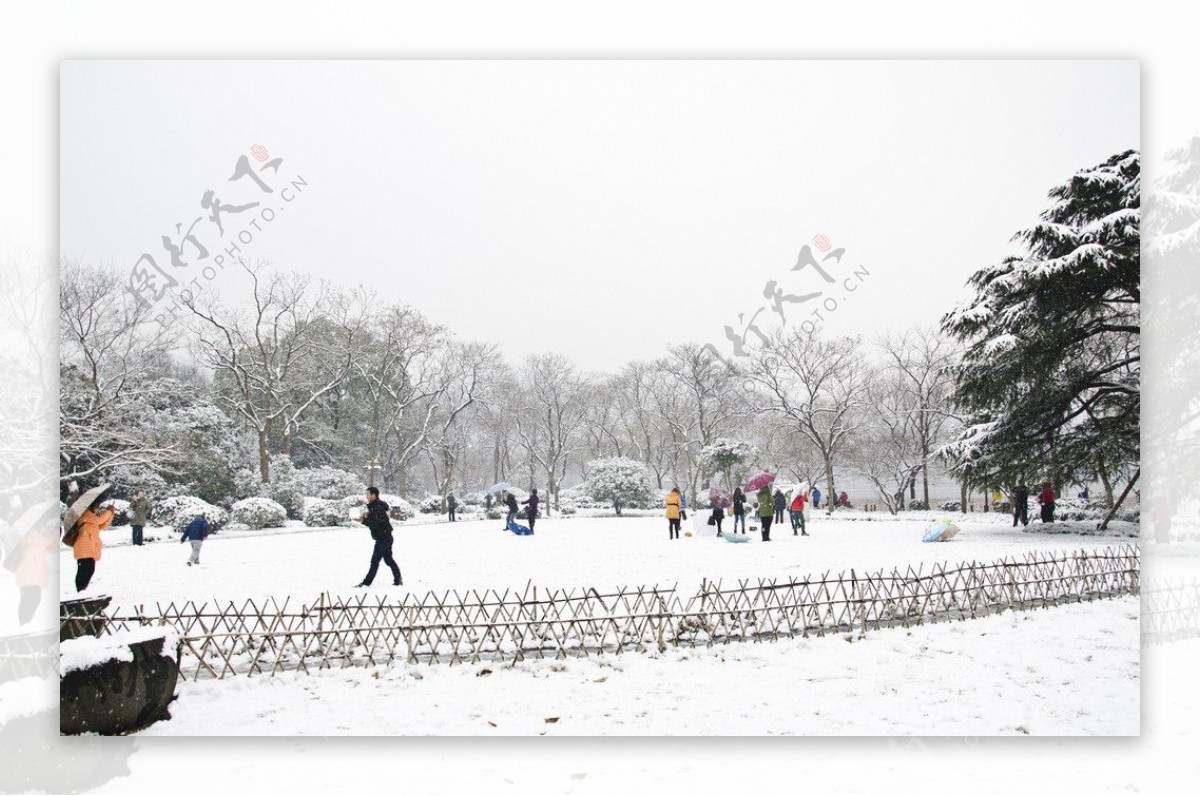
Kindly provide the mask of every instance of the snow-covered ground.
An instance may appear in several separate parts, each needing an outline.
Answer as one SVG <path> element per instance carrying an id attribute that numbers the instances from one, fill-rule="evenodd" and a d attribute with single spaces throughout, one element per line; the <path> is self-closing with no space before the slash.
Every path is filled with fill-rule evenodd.
<path id="1" fill-rule="evenodd" d="M 1055 534 L 1023 532 L 993 513 L 959 516 L 962 532 L 948 543 L 922 544 L 923 527 L 939 514 L 907 513 L 896 519 L 882 513 L 841 512 L 830 519 L 819 513 L 810 524 L 810 537 L 793 536 L 789 528 L 776 529 L 766 545 L 752 532 L 749 544 L 735 545 L 716 538 L 685 537 L 669 541 L 665 519 L 655 516 L 558 518 L 538 520 L 535 537 L 518 537 L 500 529 L 501 521 L 476 520 L 453 523 L 396 523 L 395 555 L 404 575 L 404 587 L 392 587 L 390 575 L 382 567 L 372 589 L 378 592 L 523 588 L 528 584 L 555 588 L 594 587 L 601 591 L 622 586 L 673 585 L 690 594 L 703 580 L 798 577 L 853 569 L 860 572 L 937 562 L 987 561 L 1037 550 L 1078 550 L 1129 542 L 1137 527 L 1117 522 L 1113 536 L 1089 535 L 1090 523 L 1058 524 Z M 114 607 L 172 601 L 276 597 L 312 601 L 322 592 L 349 594 L 365 574 L 373 546 L 367 530 L 362 527 L 219 532 L 204 543 L 200 567 L 186 567 L 190 546 L 178 544 L 173 535 L 138 548 L 128 544 L 129 529 L 112 529 L 104 533 L 105 549 L 88 593 L 112 594 Z M 60 596 L 74 598 L 74 565 L 69 548 L 61 548 Z"/>
<path id="2" fill-rule="evenodd" d="M 389 667 L 182 683 L 172 722 L 159 723 L 146 734 L 369 734 L 683 734 L 1122 734 L 1138 734 L 1139 652 L 1138 602 L 1127 598 L 924 627 L 869 632 L 863 639 L 838 636 L 595 658 L 464 665 L 395 664 Z M 665 520 L 657 516 L 557 518 L 539 521 L 535 537 L 517 537 L 488 520 L 397 524 L 395 549 L 406 583 L 395 588 L 382 570 L 371 591 L 379 594 L 493 588 L 524 588 L 527 582 L 552 588 L 672 585 L 689 594 L 703 579 L 776 578 L 1022 556 L 1029 551 L 1076 550 L 1129 542 L 1137 526 L 1118 526 L 1112 536 L 1093 535 L 1088 524 L 1057 528 L 1058 534 L 1025 533 L 994 513 L 959 516 L 962 532 L 948 543 L 921 543 L 924 526 L 938 515 L 844 514 L 814 517 L 806 538 L 778 528 L 769 544 L 752 533 L 750 544 L 735 545 L 716 538 L 668 539 Z M 372 546 L 365 528 L 293 529 L 217 533 L 205 543 L 200 567 L 186 567 L 189 549 L 170 537 L 141 547 L 129 546 L 127 529 L 111 529 L 90 593 L 111 593 L 114 607 L 172 601 L 285 597 L 311 602 L 321 591 L 349 594 L 365 572 Z M 65 547 L 61 557 L 60 596 L 74 597 L 74 563 Z"/>
<path id="3" fill-rule="evenodd" d="M 911 629 L 888 629 L 857 636 L 831 636 L 757 644 L 735 644 L 707 649 L 504 664 L 409 665 L 186 683 L 172 708 L 173 720 L 153 725 L 145 735 L 378 735 L 401 734 L 468 735 L 1136 735 L 1139 731 L 1138 601 L 1129 597 Z"/>

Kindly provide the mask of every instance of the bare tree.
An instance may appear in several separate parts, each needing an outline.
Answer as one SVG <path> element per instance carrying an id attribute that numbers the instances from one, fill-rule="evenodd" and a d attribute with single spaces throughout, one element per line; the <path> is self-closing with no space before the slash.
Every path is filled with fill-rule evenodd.
<path id="1" fill-rule="evenodd" d="M 851 466 L 871 482 L 886 508 L 894 515 L 904 506 L 904 493 L 926 462 L 922 439 L 924 414 L 920 408 L 918 397 L 914 394 L 902 373 L 892 372 L 872 381 L 868 389 L 869 403 L 866 422 L 859 428 L 849 459 Z"/>
<path id="2" fill-rule="evenodd" d="M 389 437 L 394 441 L 395 451 L 390 463 L 396 474 L 398 491 L 403 498 L 408 496 L 408 467 L 424 446 L 437 406 L 436 398 L 446 385 L 444 355 L 450 340 L 444 328 L 431 322 L 415 309 L 405 305 L 390 305 L 371 318 L 371 338 L 354 365 L 370 407 L 372 426 L 367 455 L 373 464 L 380 461 L 385 443 Z"/>
<path id="3" fill-rule="evenodd" d="M 887 370 L 894 374 L 893 387 L 905 394 L 913 416 L 911 423 L 921 458 L 922 495 L 926 506 L 930 506 L 929 463 L 941 443 L 950 423 L 956 419 L 952 409 L 953 383 L 952 368 L 957 361 L 959 350 L 957 345 L 935 328 L 918 327 L 907 331 L 882 335 L 877 339 L 877 346 L 884 355 Z"/>
<path id="4" fill-rule="evenodd" d="M 475 342 L 454 342 L 447 349 L 440 387 L 432 403 L 433 409 L 426 432 L 426 451 L 430 458 L 438 493 L 442 498 L 442 509 L 446 510 L 446 496 L 450 490 L 459 460 L 469 443 L 470 435 L 469 421 L 474 417 L 470 411 L 487 398 L 497 372 L 498 348 L 494 345 Z"/>
<path id="5" fill-rule="evenodd" d="M 90 477 L 119 464 L 161 469 L 175 449 L 160 439 L 147 416 L 149 401 L 157 389 L 157 376 L 163 371 L 176 338 L 171 330 L 153 321 L 152 309 L 139 302 L 124 286 L 114 270 L 65 260 L 61 262 L 59 307 L 60 379 L 60 478 L 65 481 Z"/>
<path id="6" fill-rule="evenodd" d="M 283 435 L 282 452 L 290 452 L 292 439 L 306 411 L 317 399 L 335 389 L 350 371 L 363 318 L 361 294 L 336 294 L 324 285 L 315 285 L 305 276 L 268 271 L 264 265 L 239 262 L 251 281 L 248 307 L 225 307 L 212 292 L 186 296 L 182 303 L 192 314 L 193 344 L 197 357 L 214 371 L 218 399 L 227 410 L 244 420 L 257 436 L 260 480 L 270 481 L 270 450 L 273 431 Z"/>
<path id="7" fill-rule="evenodd" d="M 754 410 L 773 415 L 785 421 L 816 448 L 821 457 L 829 499 L 829 511 L 833 511 L 835 492 L 834 467 L 852 435 L 865 419 L 864 407 L 869 400 L 867 393 L 867 368 L 859 337 L 826 338 L 795 329 L 776 331 L 765 346 L 755 353 L 747 375 L 757 388 L 750 399 Z"/>
<path id="8" fill-rule="evenodd" d="M 521 372 L 521 409 L 517 415 L 517 434 L 530 462 L 535 462 L 546 475 L 548 489 L 547 514 L 553 499 L 553 509 L 558 509 L 560 484 L 569 456 L 578 449 L 585 419 L 587 394 L 591 386 L 590 380 L 583 376 L 568 359 L 557 353 L 529 356 Z"/>

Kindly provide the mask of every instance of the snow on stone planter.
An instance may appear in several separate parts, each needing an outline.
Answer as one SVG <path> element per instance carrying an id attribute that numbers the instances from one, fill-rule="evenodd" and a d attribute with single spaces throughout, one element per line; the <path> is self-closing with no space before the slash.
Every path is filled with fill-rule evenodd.
<path id="1" fill-rule="evenodd" d="M 211 504 L 199 498 L 191 496 L 177 496 L 158 501 L 152 505 L 150 521 L 155 525 L 172 527 L 177 533 L 182 533 L 187 524 L 202 513 L 206 515 L 214 532 L 224 526 L 230 519 L 229 512 L 222 508 Z"/>
<path id="2" fill-rule="evenodd" d="M 287 511 L 282 505 L 268 498 L 260 497 L 251 497 L 234 503 L 232 507 L 232 520 L 237 523 L 241 523 L 253 530 L 268 528 L 283 528 L 287 519 Z"/>
<path id="3" fill-rule="evenodd" d="M 161 627 L 150 627 L 109 636 L 77 638 L 60 643 L 60 733 L 68 735 L 92 732 L 107 735 L 135 732 L 160 720 L 169 719 L 168 706 L 173 699 L 178 676 L 178 665 L 174 656 L 177 639 L 174 633 Z"/>

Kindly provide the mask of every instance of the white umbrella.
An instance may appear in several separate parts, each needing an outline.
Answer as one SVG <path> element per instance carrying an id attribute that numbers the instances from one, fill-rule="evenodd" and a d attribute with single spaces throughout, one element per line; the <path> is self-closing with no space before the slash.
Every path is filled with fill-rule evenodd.
<path id="1" fill-rule="evenodd" d="M 63 527 L 65 531 L 69 531 L 95 499 L 108 491 L 112 486 L 107 483 L 103 483 L 84 492 L 75 500 L 65 513 L 63 520 Z"/>
<path id="2" fill-rule="evenodd" d="M 511 483 L 503 481 L 493 485 L 489 490 L 490 493 L 496 493 L 512 489 Z"/>

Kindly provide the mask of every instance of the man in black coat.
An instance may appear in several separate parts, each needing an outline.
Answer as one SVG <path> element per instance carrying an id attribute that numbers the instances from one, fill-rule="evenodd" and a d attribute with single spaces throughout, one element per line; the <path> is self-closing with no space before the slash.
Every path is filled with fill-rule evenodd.
<path id="1" fill-rule="evenodd" d="M 367 487 L 367 510 L 360 521 L 369 528 L 374 544 L 374 548 L 368 573 L 358 587 L 367 587 L 371 585 L 376 574 L 381 560 L 387 564 L 393 575 L 393 585 L 403 585 L 400 570 L 392 555 L 393 542 L 392 527 L 389 516 L 389 508 L 387 503 L 379 499 L 379 492 L 377 487 Z"/>
<path id="2" fill-rule="evenodd" d="M 1013 527 L 1017 526 L 1019 520 L 1023 526 L 1028 526 L 1029 521 L 1028 516 L 1028 507 L 1029 489 L 1023 480 L 1015 488 L 1013 494 Z"/>
<path id="3" fill-rule="evenodd" d="M 536 488 L 533 488 L 529 499 L 522 502 L 526 507 L 526 516 L 529 527 L 532 532 L 538 515 L 539 500 Z"/>

